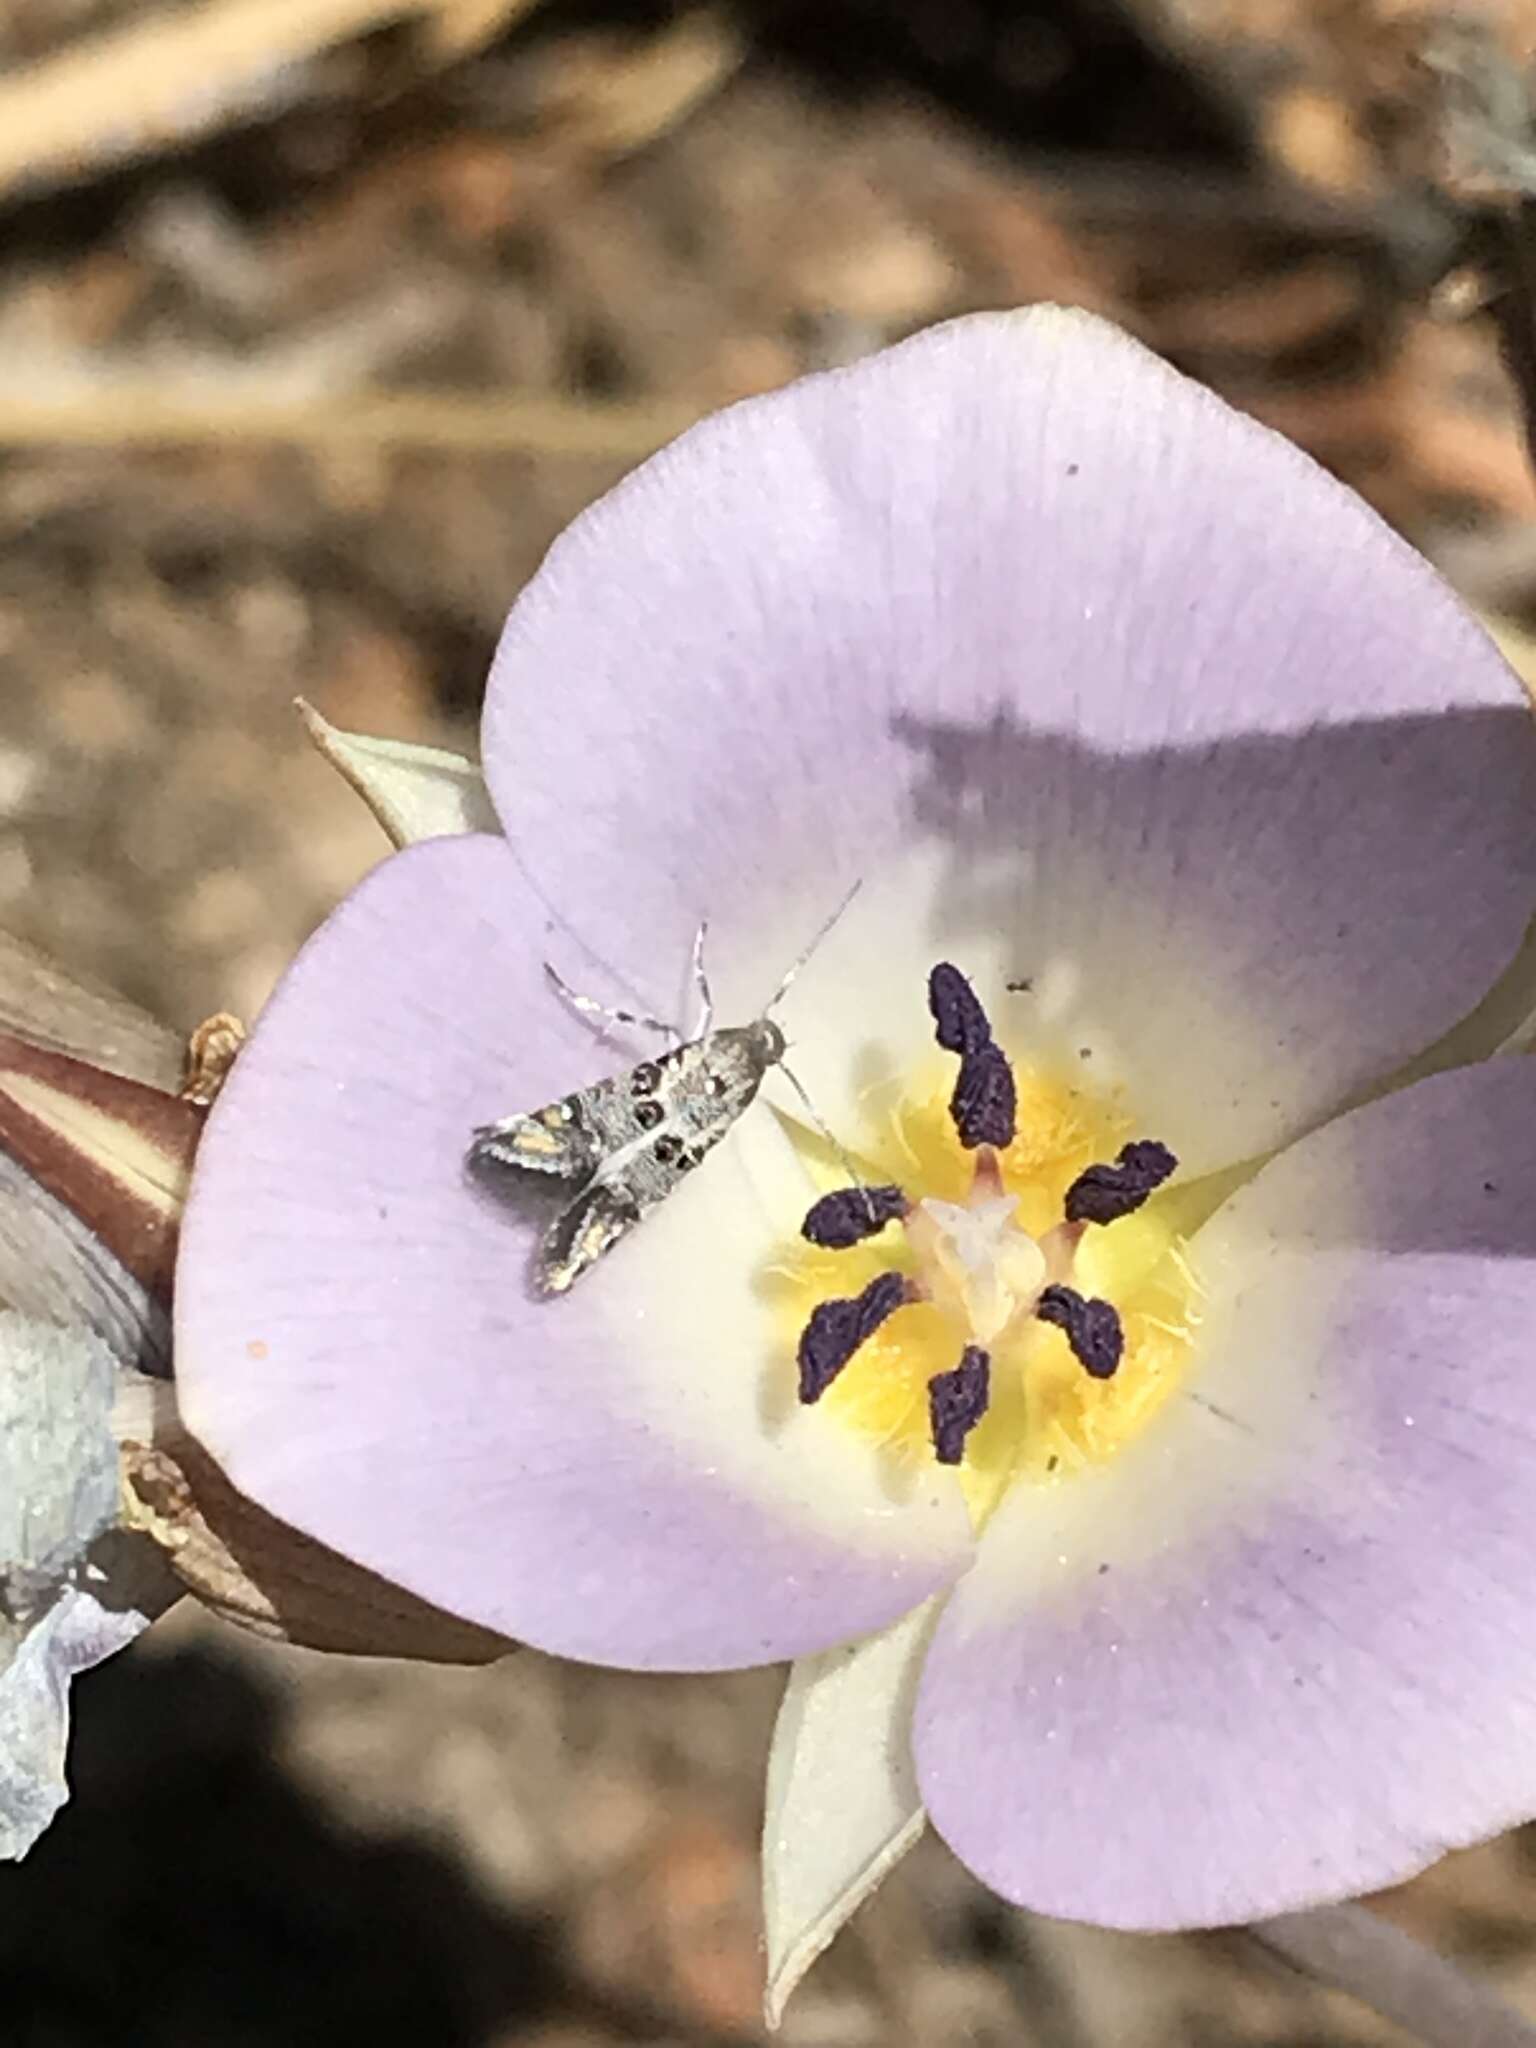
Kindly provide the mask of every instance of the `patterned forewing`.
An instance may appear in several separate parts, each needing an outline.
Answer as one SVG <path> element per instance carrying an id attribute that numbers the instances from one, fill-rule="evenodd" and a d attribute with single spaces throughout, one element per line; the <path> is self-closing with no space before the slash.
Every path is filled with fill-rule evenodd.
<path id="1" fill-rule="evenodd" d="M 564 1179 L 584 1179 L 594 1171 L 601 1159 L 601 1146 L 582 1118 L 578 1098 L 567 1098 L 532 1112 L 516 1115 L 476 1129 L 468 1155 L 474 1169 L 498 1168 L 529 1172 Z"/>
<path id="2" fill-rule="evenodd" d="M 768 1062 L 760 1029 L 726 1028 L 531 1112 L 477 1130 L 469 1155 L 474 1166 L 526 1172 L 584 1183 L 545 1233 L 538 1260 L 538 1282 L 548 1293 L 564 1292 L 650 1210 L 658 1206 L 723 1138 L 757 1095 Z"/>
<path id="3" fill-rule="evenodd" d="M 540 1248 L 536 1277 L 546 1293 L 563 1293 L 642 1217 L 623 1191 L 595 1178 L 565 1207 L 546 1232 Z"/>
<path id="4" fill-rule="evenodd" d="M 727 1029 L 636 1066 L 631 1072 L 596 1085 L 575 1099 L 601 1154 L 590 1183 L 576 1196 L 546 1234 L 538 1276 L 548 1292 L 564 1292 L 622 1236 L 663 1201 L 689 1172 L 716 1146 L 756 1096 L 766 1067 L 751 1031 Z"/>
<path id="5" fill-rule="evenodd" d="M 745 1032 L 725 1030 L 692 1042 L 583 1091 L 571 1099 L 598 1152 L 594 1178 L 632 1192 L 642 1214 L 657 1203 L 718 1143 L 754 1098 L 764 1073 L 761 1062 L 755 1060 Z"/>

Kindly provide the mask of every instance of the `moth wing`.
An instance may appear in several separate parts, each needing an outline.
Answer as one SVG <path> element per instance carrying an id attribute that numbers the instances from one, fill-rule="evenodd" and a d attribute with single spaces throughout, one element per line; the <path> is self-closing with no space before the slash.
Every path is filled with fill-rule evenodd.
<path id="1" fill-rule="evenodd" d="M 601 1145 L 581 1117 L 577 1103 L 567 1099 L 536 1111 L 519 1114 L 476 1129 L 467 1157 L 472 1170 L 509 1169 L 565 1179 L 582 1178 L 594 1171 L 601 1157 Z"/>
<path id="2" fill-rule="evenodd" d="M 539 1280 L 545 1293 L 564 1293 L 640 1220 L 645 1210 L 623 1183 L 597 1178 L 578 1194 L 549 1228 L 542 1243 L 539 1261 Z"/>

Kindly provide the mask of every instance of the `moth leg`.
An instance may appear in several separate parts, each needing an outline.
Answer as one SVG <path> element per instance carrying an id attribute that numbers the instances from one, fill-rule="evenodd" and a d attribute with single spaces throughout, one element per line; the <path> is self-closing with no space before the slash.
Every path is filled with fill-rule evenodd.
<path id="1" fill-rule="evenodd" d="M 550 963 L 544 962 L 545 976 L 560 998 L 576 1013 L 587 1018 L 601 1018 L 606 1022 L 654 1031 L 680 1043 L 682 1038 L 676 1026 L 652 1017 L 607 1006 L 588 996 L 578 993 L 569 986 Z"/>
<path id="2" fill-rule="evenodd" d="M 632 1197 L 599 1178 L 591 1182 L 560 1214 L 544 1236 L 536 1269 L 541 1290 L 551 1295 L 565 1292 L 641 1219 L 641 1210 Z"/>
<path id="3" fill-rule="evenodd" d="M 708 921 L 701 920 L 694 937 L 691 960 L 691 973 L 697 1006 L 695 1026 L 691 1035 L 694 1041 L 708 1037 L 712 1027 L 714 1008 L 710 985 L 704 965 L 704 952 Z"/>

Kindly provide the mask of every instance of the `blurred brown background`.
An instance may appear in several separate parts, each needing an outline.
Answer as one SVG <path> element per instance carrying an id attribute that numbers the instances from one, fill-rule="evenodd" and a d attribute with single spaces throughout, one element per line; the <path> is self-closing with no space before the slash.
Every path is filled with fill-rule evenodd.
<path id="1" fill-rule="evenodd" d="M 1448 159 L 1425 40 L 1495 85 L 1509 155 L 1527 145 L 1520 63 L 1536 40 L 1536 7 L 1457 7 L 1454 19 L 1381 0 L 772 0 L 734 6 L 557 0 L 10 0 L 0 11 L 0 921 L 184 1026 L 223 1006 L 252 1014 L 302 936 L 383 848 L 361 806 L 304 746 L 289 700 L 300 689 L 339 724 L 467 747 L 501 615 L 562 523 L 694 414 L 971 308 L 1057 298 L 1107 311 L 1354 483 L 1490 614 L 1536 620 L 1536 497 L 1474 258 L 1501 198 L 1476 113 Z M 0 1870 L 0 2040 L 27 2048 L 287 2048 L 578 2048 L 759 2038 L 755 1833 L 777 1676 L 668 1681 L 590 1672 L 525 1654 L 488 1673 L 429 1670 L 267 1651 L 181 1609 L 137 1651 L 80 1684 L 76 1804 L 25 1867 Z M 791 2048 L 889 2043 L 1344 2043 L 1400 2039 L 1353 2006 L 1262 1966 L 1236 1937 L 1147 1941 L 1037 1923 L 1000 1909 L 930 1842 L 885 1886 L 790 2007 Z M 1451 1861 L 1382 1904 L 1395 1918 L 1486 1968 L 1536 2012 L 1536 1855 L 1521 1836 Z"/>

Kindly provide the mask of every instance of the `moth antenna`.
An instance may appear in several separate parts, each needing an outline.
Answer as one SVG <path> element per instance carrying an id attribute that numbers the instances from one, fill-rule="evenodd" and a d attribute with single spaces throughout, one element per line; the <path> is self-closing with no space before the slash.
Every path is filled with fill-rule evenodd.
<path id="1" fill-rule="evenodd" d="M 815 933 L 809 943 L 788 969 L 774 994 L 765 1006 L 762 1014 L 766 1017 L 776 1008 L 801 970 L 842 917 L 862 886 L 863 877 L 859 877 Z"/>
<path id="2" fill-rule="evenodd" d="M 776 1064 L 792 1086 L 816 1128 L 849 1176 L 851 1183 L 868 1196 L 868 1187 L 856 1164 L 816 1109 L 806 1089 L 790 1067 L 782 1059 Z M 874 1212 L 871 1206 L 870 1214 L 873 1221 Z"/>

